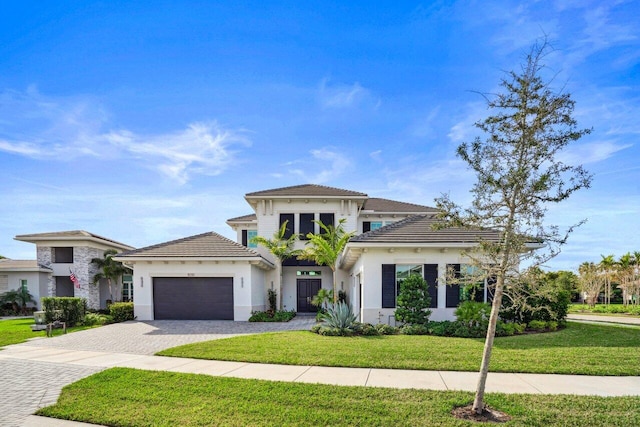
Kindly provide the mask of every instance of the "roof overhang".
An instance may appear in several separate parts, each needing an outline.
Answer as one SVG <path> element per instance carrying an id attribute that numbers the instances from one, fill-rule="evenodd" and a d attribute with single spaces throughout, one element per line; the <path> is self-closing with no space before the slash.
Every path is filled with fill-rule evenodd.
<path id="1" fill-rule="evenodd" d="M 58 236 L 54 237 L 50 236 L 24 235 L 16 235 L 14 240 L 32 243 L 42 246 L 60 246 L 64 245 L 69 246 L 81 246 L 85 245 L 89 242 L 102 249 L 118 249 L 122 251 L 128 251 L 136 248 L 127 245 L 112 241 L 102 239 L 92 236 Z"/>
<path id="2" fill-rule="evenodd" d="M 269 261 L 261 257 L 173 257 L 169 256 L 165 257 L 159 256 L 114 256 L 113 259 L 123 263 L 127 266 L 133 267 L 138 263 L 179 263 L 194 262 L 202 264 L 214 264 L 227 263 L 231 264 L 240 263 L 248 263 L 264 270 L 270 270 L 275 268 L 275 265 Z"/>

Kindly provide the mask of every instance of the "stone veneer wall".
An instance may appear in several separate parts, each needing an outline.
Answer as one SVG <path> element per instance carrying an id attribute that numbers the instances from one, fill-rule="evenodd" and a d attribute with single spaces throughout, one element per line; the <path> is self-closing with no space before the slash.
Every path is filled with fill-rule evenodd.
<path id="1" fill-rule="evenodd" d="M 37 246 L 37 260 L 38 264 L 51 269 L 52 263 L 52 248 L 47 246 Z M 56 296 L 56 284 L 54 276 L 50 273 L 48 276 L 47 290 L 48 294 L 40 296 Z"/>
<path id="2" fill-rule="evenodd" d="M 86 298 L 88 307 L 92 309 L 100 309 L 100 289 L 99 285 L 93 285 L 93 278 L 98 271 L 97 267 L 91 263 L 91 259 L 96 258 L 103 258 L 104 250 L 88 247 L 74 247 L 74 271 L 80 283 L 80 289 L 74 288 L 75 297 Z"/>

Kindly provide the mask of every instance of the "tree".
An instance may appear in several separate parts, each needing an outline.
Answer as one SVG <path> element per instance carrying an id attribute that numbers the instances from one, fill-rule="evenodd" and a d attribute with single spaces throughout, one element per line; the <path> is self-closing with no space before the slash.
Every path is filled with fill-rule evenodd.
<path id="1" fill-rule="evenodd" d="M 320 308 L 325 311 L 327 310 L 330 302 L 333 302 L 334 297 L 333 296 L 333 290 L 329 290 L 321 288 L 316 295 L 312 298 L 311 303 L 313 305 Z"/>
<path id="2" fill-rule="evenodd" d="M 545 225 L 545 215 L 549 204 L 562 202 L 578 189 L 590 187 L 591 176 L 581 167 L 565 164 L 558 159 L 558 154 L 570 143 L 589 133 L 591 129 L 578 129 L 576 120 L 572 116 L 575 103 L 568 93 L 555 93 L 542 77 L 543 65 L 542 60 L 550 48 L 546 40 L 531 47 L 519 72 L 510 71 L 500 81 L 501 93 L 485 96 L 487 107 L 493 114 L 474 125 L 487 136 L 484 140 L 477 138 L 471 143 L 462 143 L 457 150 L 458 156 L 465 161 L 478 178 L 471 191 L 473 198 L 470 208 L 459 207 L 446 194 L 436 200 L 443 226 L 453 226 L 491 229 L 499 232 L 501 237 L 494 241 L 479 239 L 477 245 L 465 254 L 473 263 L 488 270 L 488 275 L 496 278 L 493 302 L 473 409 L 478 415 L 484 411 L 484 393 L 497 322 L 504 288 L 518 280 L 520 263 L 526 261 L 535 267 L 556 255 L 575 225 L 561 233 L 558 227 Z M 543 242 L 546 249 L 537 253 L 532 251 L 536 244 L 541 247 Z"/>
<path id="3" fill-rule="evenodd" d="M 597 303 L 599 295 L 604 285 L 604 278 L 600 273 L 598 265 L 597 265 L 592 262 L 584 262 L 579 267 L 579 280 L 581 291 L 585 297 L 585 302 L 592 307 Z"/>
<path id="4" fill-rule="evenodd" d="M 107 280 L 111 301 L 114 301 L 113 294 L 113 284 L 117 284 L 120 278 L 125 274 L 130 274 L 131 270 L 123 265 L 122 263 L 114 260 L 112 257 L 118 253 L 115 249 L 110 249 L 105 251 L 102 258 L 93 258 L 90 262 L 97 267 L 99 271 L 94 276 L 92 282 L 94 285 L 98 285 L 101 280 Z"/>
<path id="5" fill-rule="evenodd" d="M 612 289 L 612 280 L 615 274 L 616 261 L 615 260 L 614 255 L 611 254 L 606 256 L 601 255 L 601 260 L 598 266 L 599 269 L 603 275 L 604 279 L 605 293 L 605 303 L 610 304 Z"/>
<path id="6" fill-rule="evenodd" d="M 23 314 L 27 314 L 27 304 L 31 302 L 35 303 L 33 296 L 28 290 L 26 286 L 22 285 L 19 289 L 13 290 L 8 291 L 1 295 L 0 296 L 0 303 L 5 304 L 12 304 L 13 309 L 16 313 L 20 312 Z"/>
<path id="7" fill-rule="evenodd" d="M 276 266 L 279 277 L 278 289 L 279 301 L 279 309 L 283 308 L 282 292 L 283 274 L 283 269 L 282 265 L 285 260 L 297 256 L 301 251 L 293 248 L 297 239 L 297 235 L 293 234 L 289 237 L 285 237 L 287 233 L 287 227 L 288 221 L 284 221 L 279 230 L 275 233 L 271 239 L 266 238 L 261 236 L 257 236 L 251 239 L 252 243 L 258 244 L 264 247 L 273 255 L 276 260 Z"/>
<path id="8" fill-rule="evenodd" d="M 431 299 L 428 290 L 427 282 L 419 274 L 412 274 L 400 283 L 400 293 L 397 298 L 397 307 L 395 313 L 395 319 L 401 322 L 409 324 L 427 325 L 431 311 L 429 310 Z"/>
<path id="9" fill-rule="evenodd" d="M 320 227 L 320 234 L 307 233 L 308 240 L 306 249 L 297 257 L 300 259 L 310 260 L 314 261 L 319 265 L 325 265 L 331 268 L 333 279 L 333 303 L 336 304 L 338 300 L 338 294 L 336 278 L 337 262 L 339 257 L 348 241 L 356 232 L 346 232 L 344 228 L 345 218 L 339 220 L 337 226 L 330 225 L 326 225 L 320 221 L 315 221 Z"/>

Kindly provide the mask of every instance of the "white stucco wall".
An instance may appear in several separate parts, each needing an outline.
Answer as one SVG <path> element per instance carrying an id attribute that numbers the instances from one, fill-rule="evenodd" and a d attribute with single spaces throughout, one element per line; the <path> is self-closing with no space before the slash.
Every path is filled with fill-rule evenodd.
<path id="1" fill-rule="evenodd" d="M 234 321 L 247 321 L 252 311 L 264 310 L 265 304 L 265 288 L 264 271 L 247 262 L 239 261 L 234 263 L 221 261 L 217 263 L 213 261 L 202 261 L 201 263 L 194 261 L 181 262 L 177 261 L 157 261 L 151 262 L 139 261 L 134 264 L 133 282 L 134 290 L 134 313 L 138 320 L 153 320 L 153 277 L 233 277 Z"/>
<path id="2" fill-rule="evenodd" d="M 389 308 L 382 308 L 382 264 L 438 264 L 439 283 L 438 288 L 438 303 L 437 308 L 433 308 L 430 319 L 435 321 L 446 320 L 455 320 L 454 308 L 446 308 L 446 265 L 464 263 L 465 259 L 459 251 L 451 250 L 444 252 L 438 249 L 422 249 L 418 252 L 411 248 L 395 248 L 392 253 L 388 248 L 373 248 L 362 254 L 350 270 L 350 282 L 354 301 L 352 301 L 352 306 L 360 311 L 360 315 L 363 322 L 375 324 L 380 323 L 395 325 L 394 315 L 395 309 Z M 363 305 L 358 308 L 357 299 L 357 284 L 358 274 L 362 283 L 363 294 L 361 300 Z"/>
<path id="3" fill-rule="evenodd" d="M 41 308 L 41 303 L 40 298 L 47 296 L 48 288 L 48 273 L 33 271 L 18 271 L 16 272 L 2 272 L 0 274 L 8 276 L 8 290 L 19 290 L 21 286 L 21 280 L 27 280 L 27 288 L 30 294 L 33 296 L 36 303 L 31 303 L 26 306 Z M 1 290 L 0 293 L 4 293 Z"/>

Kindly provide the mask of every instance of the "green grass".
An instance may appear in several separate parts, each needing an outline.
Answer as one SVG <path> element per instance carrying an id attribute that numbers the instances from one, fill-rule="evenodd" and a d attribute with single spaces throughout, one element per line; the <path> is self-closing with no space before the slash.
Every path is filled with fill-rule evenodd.
<path id="1" fill-rule="evenodd" d="M 33 332 L 29 326 L 34 324 L 34 319 L 30 316 L 29 318 L 5 320 L 0 320 L 0 348 L 5 346 L 24 342 L 31 338 L 40 337 L 46 337 L 46 331 Z M 67 329 L 67 333 L 91 328 L 91 326 L 77 326 Z M 56 329 L 52 332 L 54 336 L 63 334 L 62 329 Z"/>
<path id="2" fill-rule="evenodd" d="M 483 339 L 472 339 L 426 336 L 327 337 L 304 331 L 297 331 L 243 336 L 198 343 L 173 348 L 162 351 L 158 355 L 168 356 L 278 364 L 436 370 L 478 371 L 484 343 Z M 535 334 L 496 338 L 492 355 L 490 370 L 494 372 L 516 372 L 603 375 L 640 375 L 640 328 L 570 323 L 567 328 L 553 333 Z"/>
<path id="3" fill-rule="evenodd" d="M 65 387 L 56 404 L 38 411 L 39 415 L 113 426 L 313 426 L 320 425 L 343 426 L 389 426 L 465 426 L 477 424 L 456 420 L 450 413 L 454 407 L 466 405 L 472 401 L 472 393 L 334 386 L 214 377 L 203 375 L 145 371 L 123 368 L 115 368 L 98 373 Z M 583 396 L 520 395 L 487 394 L 486 401 L 491 407 L 508 413 L 513 419 L 505 425 L 530 426 L 622 426 L 640 425 L 640 397 L 622 397 L 610 398 Z"/>
<path id="4" fill-rule="evenodd" d="M 634 305 L 629 305 L 625 306 L 621 304 L 596 304 L 593 308 L 586 304 L 571 304 L 568 309 L 568 313 L 579 314 L 591 314 L 605 316 L 632 317 L 640 317 L 640 306 Z"/>

